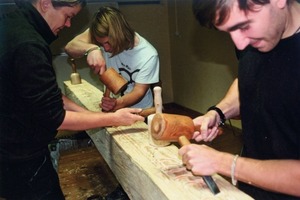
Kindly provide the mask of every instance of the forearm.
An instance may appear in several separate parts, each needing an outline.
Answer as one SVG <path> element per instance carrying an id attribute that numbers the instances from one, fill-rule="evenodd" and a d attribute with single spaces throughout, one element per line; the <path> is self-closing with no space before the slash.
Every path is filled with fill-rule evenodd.
<path id="1" fill-rule="evenodd" d="M 255 186 L 267 190 L 288 194 L 295 196 L 300 196 L 300 190 L 299 192 L 300 184 L 300 160 L 258 160 L 241 157 L 237 157 L 236 166 L 234 172 L 234 177 L 238 180 Z M 224 153 L 220 159 L 221 162 L 218 166 L 219 168 L 217 173 L 219 173 L 229 177 L 231 177 L 231 168 L 234 156 L 230 154 Z"/>
<path id="2" fill-rule="evenodd" d="M 80 112 L 66 111 L 65 119 L 61 125 L 58 129 L 59 130 L 85 130 L 102 127 L 109 126 L 116 124 L 115 120 L 114 113 L 106 113 L 104 114 L 100 112 Z"/>
<path id="3" fill-rule="evenodd" d="M 116 100 L 116 107 L 115 105 L 114 110 L 116 110 L 127 107 L 131 107 L 131 106 L 136 104 L 138 102 L 143 98 L 143 95 L 136 95 L 133 93 L 128 93 L 121 97 Z"/>
<path id="4" fill-rule="evenodd" d="M 235 118 L 239 117 L 240 113 L 240 105 L 239 98 L 238 83 L 238 79 L 235 79 L 225 96 L 216 106 L 221 109 L 224 114 L 226 119 Z"/>
<path id="5" fill-rule="evenodd" d="M 136 114 L 141 112 L 141 109 L 135 108 L 125 108 L 119 110 L 115 112 L 106 113 L 98 112 L 82 112 L 66 111 L 64 119 L 58 130 L 85 130 L 109 126 L 131 125 L 137 121 L 144 121 L 144 117 L 141 116 Z"/>
<path id="6" fill-rule="evenodd" d="M 88 50 L 94 47 L 97 47 L 97 45 L 91 43 L 87 43 L 80 41 L 71 41 L 65 46 L 65 50 L 68 55 L 74 58 L 80 58 L 84 56 Z"/>
<path id="7" fill-rule="evenodd" d="M 242 158 L 237 165 L 237 174 L 236 172 L 237 177 L 247 183 L 269 190 L 282 193 L 298 196 L 300 197 L 300 190 L 299 192 L 300 184 L 300 160 L 269 160 L 261 161 L 250 159 L 246 159 Z M 249 169 L 252 172 L 249 175 Z"/>
<path id="8" fill-rule="evenodd" d="M 136 84 L 132 91 L 117 99 L 117 102 L 115 107 L 114 110 L 117 110 L 121 108 L 128 107 L 129 107 L 136 104 L 137 103 L 144 97 L 148 90 L 150 86 L 151 85 L 144 84 L 140 84 L 136 83 Z"/>
<path id="9" fill-rule="evenodd" d="M 77 36 L 69 42 L 67 44 L 65 47 L 65 50 L 67 54 L 74 58 L 78 58 L 83 57 L 88 50 L 94 47 L 97 47 L 97 45 L 92 43 L 91 38 L 89 31 L 89 29 L 86 30 L 86 31 Z"/>
<path id="10" fill-rule="evenodd" d="M 88 112 L 88 110 L 80 106 L 69 99 L 64 95 L 62 93 L 62 97 L 64 105 L 64 109 L 68 111 L 83 112 Z"/>

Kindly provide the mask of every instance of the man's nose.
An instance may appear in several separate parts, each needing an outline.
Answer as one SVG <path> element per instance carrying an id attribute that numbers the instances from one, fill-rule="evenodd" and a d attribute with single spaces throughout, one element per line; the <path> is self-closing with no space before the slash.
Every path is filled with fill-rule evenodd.
<path id="1" fill-rule="evenodd" d="M 234 31 L 236 32 L 231 32 L 230 35 L 237 49 L 242 50 L 246 48 L 250 43 L 250 39 L 238 31 Z"/>

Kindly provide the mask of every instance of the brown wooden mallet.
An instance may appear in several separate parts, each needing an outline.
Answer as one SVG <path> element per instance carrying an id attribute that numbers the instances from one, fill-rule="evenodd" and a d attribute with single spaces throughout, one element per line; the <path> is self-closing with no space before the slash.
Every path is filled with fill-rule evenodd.
<path id="1" fill-rule="evenodd" d="M 116 95 L 120 93 L 125 89 L 126 89 L 128 81 L 117 72 L 114 68 L 110 67 L 101 75 L 100 76 L 100 80 L 106 87 L 104 94 L 105 97 L 109 97 L 111 92 Z"/>
<path id="2" fill-rule="evenodd" d="M 151 131 L 152 137 L 158 140 L 167 140 L 171 142 L 177 142 L 180 136 L 184 136 L 189 140 L 191 139 L 193 134 L 195 130 L 194 124 L 191 118 L 187 116 L 172 114 L 160 113 L 156 113 L 152 120 L 151 127 Z"/>
<path id="3" fill-rule="evenodd" d="M 176 142 L 178 141 L 181 146 L 187 145 L 190 144 L 190 140 L 195 130 L 199 130 L 200 127 L 195 127 L 193 121 L 190 117 L 181 115 L 161 113 L 156 113 L 152 120 L 151 127 L 151 131 L 152 137 L 156 139 L 157 140 L 163 140 L 167 141 Z M 214 180 L 213 180 L 211 176 L 202 176 L 202 178 L 213 194 L 216 194 L 220 192 L 220 191 Z"/>

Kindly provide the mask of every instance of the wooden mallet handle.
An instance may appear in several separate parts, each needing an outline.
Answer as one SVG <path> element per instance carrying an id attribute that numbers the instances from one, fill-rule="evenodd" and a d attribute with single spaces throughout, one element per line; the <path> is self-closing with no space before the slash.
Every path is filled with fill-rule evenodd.
<path id="1" fill-rule="evenodd" d="M 106 86 L 105 91 L 103 96 L 106 97 L 110 97 L 110 94 L 111 92 Z"/>
<path id="2" fill-rule="evenodd" d="M 181 146 L 185 146 L 186 145 L 191 144 L 190 141 L 186 138 L 187 137 L 183 135 L 179 137 L 178 140 L 178 141 Z"/>
<path id="3" fill-rule="evenodd" d="M 150 115 L 155 113 L 156 112 L 156 108 L 155 107 L 152 107 L 144 109 L 139 113 L 138 114 L 144 117 L 148 117 Z"/>
<path id="4" fill-rule="evenodd" d="M 154 104 L 156 109 L 156 113 L 162 113 L 162 99 L 161 95 L 162 91 L 161 87 L 157 86 L 153 88 L 154 96 Z"/>

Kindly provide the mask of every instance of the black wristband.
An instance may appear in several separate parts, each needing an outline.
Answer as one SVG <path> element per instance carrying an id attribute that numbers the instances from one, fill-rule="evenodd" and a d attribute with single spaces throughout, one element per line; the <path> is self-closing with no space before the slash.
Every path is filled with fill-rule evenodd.
<path id="1" fill-rule="evenodd" d="M 217 112 L 220 118 L 219 126 L 224 126 L 225 124 L 226 119 L 224 113 L 223 114 L 222 110 L 215 106 L 210 106 L 212 107 L 208 108 L 207 112 L 213 110 Z"/>

